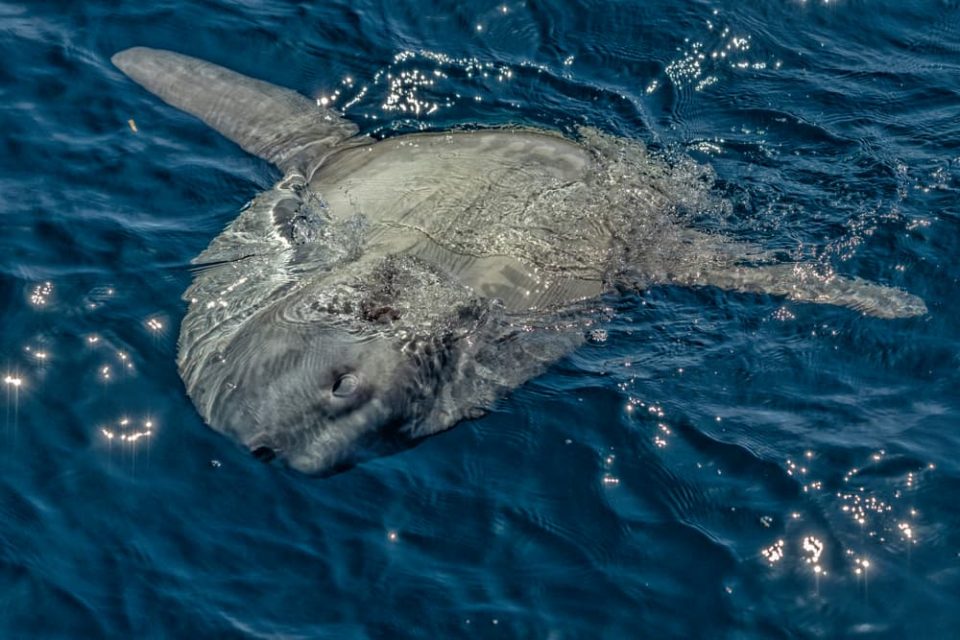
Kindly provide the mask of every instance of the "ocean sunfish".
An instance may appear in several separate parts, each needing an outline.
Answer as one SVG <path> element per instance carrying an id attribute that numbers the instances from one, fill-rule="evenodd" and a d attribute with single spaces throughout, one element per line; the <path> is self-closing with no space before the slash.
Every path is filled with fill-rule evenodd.
<path id="1" fill-rule="evenodd" d="M 647 154 L 642 144 L 584 129 L 576 140 L 551 132 L 517 127 L 407 134 L 379 140 L 359 135 L 357 125 L 297 93 L 179 53 L 138 47 L 119 52 L 111 59 L 125 74 L 169 104 L 195 116 L 249 152 L 276 165 L 284 175 L 273 188 L 257 196 L 195 260 L 196 274 L 184 297 L 190 303 L 179 334 L 178 365 L 187 393 L 206 422 L 267 461 L 276 457 L 304 473 L 330 474 L 373 456 L 387 454 L 485 412 L 497 400 L 579 345 L 599 296 L 607 292 L 668 284 L 767 294 L 797 301 L 841 305 L 869 315 L 892 319 L 925 314 L 924 301 L 901 290 L 821 271 L 806 263 L 772 263 L 761 252 L 681 223 L 669 165 Z"/>

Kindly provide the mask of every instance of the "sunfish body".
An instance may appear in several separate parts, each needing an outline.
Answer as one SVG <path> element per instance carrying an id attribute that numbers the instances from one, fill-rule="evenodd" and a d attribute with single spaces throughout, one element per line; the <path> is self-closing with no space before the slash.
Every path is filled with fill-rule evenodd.
<path id="1" fill-rule="evenodd" d="M 761 254 L 679 223 L 670 191 L 669 167 L 646 156 L 641 145 L 586 130 L 579 142 L 545 131 L 502 129 L 404 135 L 378 141 L 358 135 L 358 127 L 301 95 L 200 60 L 167 51 L 133 47 L 112 57 L 117 67 L 166 102 L 197 117 L 247 150 L 277 165 L 285 175 L 275 187 L 255 198 L 195 261 L 199 270 L 185 296 L 190 305 L 180 331 L 178 365 L 188 394 L 206 422 L 267 460 L 278 457 L 303 472 L 328 474 L 375 455 L 390 452 L 484 412 L 502 395 L 534 376 L 580 343 L 591 301 L 613 288 L 674 284 L 763 293 L 801 301 L 843 305 L 871 315 L 893 318 L 925 314 L 923 301 L 900 290 L 836 275 L 824 276 L 805 264 L 757 264 Z"/>

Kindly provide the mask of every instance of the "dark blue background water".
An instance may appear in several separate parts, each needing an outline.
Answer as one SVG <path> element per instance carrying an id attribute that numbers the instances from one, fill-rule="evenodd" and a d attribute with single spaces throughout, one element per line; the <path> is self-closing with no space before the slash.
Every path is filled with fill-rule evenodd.
<path id="1" fill-rule="evenodd" d="M 5 413 L 0 484 L 0 637 L 488 637 L 525 638 L 954 636 L 960 622 L 960 331 L 960 203 L 960 9 L 957 2 L 517 2 L 49 1 L 0 2 L 0 199 Z M 367 131 L 381 135 L 460 124 L 522 123 L 568 131 L 583 123 L 713 166 L 716 194 L 733 204 L 727 214 L 705 214 L 702 225 L 923 296 L 931 311 L 919 319 L 883 321 L 842 309 L 708 290 L 661 288 L 616 301 L 606 340 L 592 342 L 513 394 L 490 416 L 328 480 L 313 479 L 260 463 L 203 425 L 186 398 L 173 362 L 190 262 L 253 195 L 279 178 L 276 170 L 135 86 L 108 63 L 112 53 L 135 44 L 171 48 L 319 97 L 330 97 Z M 415 86 L 414 70 L 436 79 L 432 86 Z M 420 115 L 394 107 L 423 103 Z"/>

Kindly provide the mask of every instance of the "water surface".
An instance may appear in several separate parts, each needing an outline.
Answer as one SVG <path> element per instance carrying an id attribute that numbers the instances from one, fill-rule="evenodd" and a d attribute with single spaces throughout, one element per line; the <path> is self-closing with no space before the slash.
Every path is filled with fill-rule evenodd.
<path id="1" fill-rule="evenodd" d="M 0 199 L 5 422 L 0 504 L 0 635 L 7 637 L 274 637 L 317 638 L 952 637 L 960 621 L 960 461 L 960 296 L 960 9 L 956 2 L 468 2 L 63 1 L 0 2 Z M 761 296 L 665 287 L 610 300 L 608 318 L 589 343 L 502 402 L 490 416 L 328 480 L 312 479 L 258 461 L 203 425 L 185 395 L 173 362 L 190 261 L 279 172 L 134 85 L 108 62 L 112 53 L 135 44 L 175 49 L 302 92 L 340 108 L 366 132 L 380 136 L 460 125 L 526 125 L 572 133 L 581 124 L 640 141 L 676 163 L 692 159 L 712 172 L 711 195 L 727 204 L 696 211 L 697 224 L 777 252 L 916 293 L 930 306 L 925 317 L 893 321 Z"/>

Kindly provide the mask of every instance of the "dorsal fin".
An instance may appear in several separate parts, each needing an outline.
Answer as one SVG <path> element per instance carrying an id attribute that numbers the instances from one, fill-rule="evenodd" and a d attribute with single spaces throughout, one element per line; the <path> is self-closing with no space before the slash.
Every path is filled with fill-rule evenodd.
<path id="1" fill-rule="evenodd" d="M 810 263 L 786 263 L 753 267 L 741 266 L 705 270 L 690 278 L 678 279 L 681 283 L 696 286 L 714 286 L 722 289 L 782 296 L 797 301 L 844 306 L 868 315 L 884 318 L 905 318 L 927 314 L 927 307 L 922 299 L 897 288 L 885 286 L 857 278 L 846 277 L 834 274 L 827 276 L 818 274 L 814 265 Z"/>
<path id="2" fill-rule="evenodd" d="M 318 166 L 338 143 L 357 134 L 358 126 L 294 91 L 251 78 L 211 63 L 173 52 L 142 47 L 136 47 L 119 52 L 112 57 L 112 62 L 132 79 L 171 105 L 195 116 L 249 152 L 273 163 L 285 172 L 298 171 L 306 175 Z"/>

